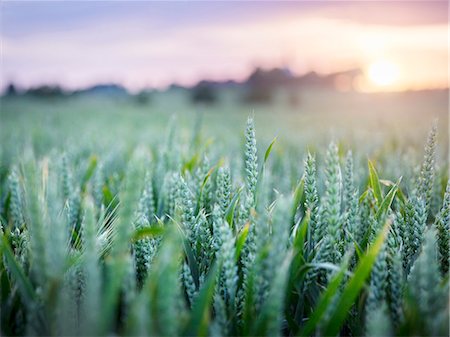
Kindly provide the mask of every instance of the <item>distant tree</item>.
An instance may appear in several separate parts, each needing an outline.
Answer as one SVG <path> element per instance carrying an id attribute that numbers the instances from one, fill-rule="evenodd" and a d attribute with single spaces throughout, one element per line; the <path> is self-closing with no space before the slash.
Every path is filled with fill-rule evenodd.
<path id="1" fill-rule="evenodd" d="M 135 102 L 139 105 L 146 105 L 150 103 L 152 98 L 152 94 L 151 91 L 147 90 L 142 90 L 134 96 Z"/>
<path id="2" fill-rule="evenodd" d="M 213 104 L 217 103 L 218 99 L 218 97 L 217 93 L 215 89 L 210 83 L 205 82 L 201 82 L 198 84 L 192 89 L 191 94 L 191 99 L 193 103 L 209 104 Z"/>
<path id="3" fill-rule="evenodd" d="M 274 94 L 274 92 L 273 87 L 267 84 L 259 83 L 261 84 L 251 85 L 249 86 L 247 91 L 244 97 L 244 101 L 248 103 L 263 103 L 261 104 L 269 103 L 273 100 Z"/>
<path id="4" fill-rule="evenodd" d="M 5 91 L 5 95 L 8 96 L 16 96 L 17 94 L 17 90 L 14 84 L 12 83 L 10 83 L 7 87 Z"/>
<path id="5" fill-rule="evenodd" d="M 52 86 L 44 85 L 42 86 L 34 87 L 27 90 L 25 94 L 29 96 L 30 96 L 38 98 L 50 99 L 59 98 L 64 96 L 64 93 L 62 89 L 58 86 Z"/>
<path id="6" fill-rule="evenodd" d="M 269 70 L 264 70 L 258 67 L 249 77 L 246 83 L 248 89 L 246 94 L 244 97 L 244 101 L 250 103 L 263 103 L 261 104 L 269 103 L 273 100 L 276 90 L 290 85 L 293 80 L 293 74 L 287 69 L 277 68 Z"/>

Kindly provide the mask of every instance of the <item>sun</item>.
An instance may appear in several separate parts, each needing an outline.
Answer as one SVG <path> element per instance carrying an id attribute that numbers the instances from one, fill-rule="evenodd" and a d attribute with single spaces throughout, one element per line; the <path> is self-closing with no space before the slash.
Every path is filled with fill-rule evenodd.
<path id="1" fill-rule="evenodd" d="M 375 85 L 380 86 L 388 86 L 393 84 L 397 81 L 399 73 L 398 66 L 393 63 L 384 60 L 380 60 L 375 62 L 371 64 L 368 69 L 368 77 Z"/>

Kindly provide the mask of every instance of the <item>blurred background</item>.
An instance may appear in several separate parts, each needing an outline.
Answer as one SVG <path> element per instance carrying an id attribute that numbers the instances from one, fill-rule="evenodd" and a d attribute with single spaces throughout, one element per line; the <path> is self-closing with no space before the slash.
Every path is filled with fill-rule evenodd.
<path id="1" fill-rule="evenodd" d="M 448 1 L 441 1 L 371 1 L 217 2 L 3 2 L 1 6 L 1 39 L 2 45 L 1 96 L 2 144 L 13 141 L 15 145 L 37 144 L 44 149 L 69 146 L 82 139 L 88 139 L 91 146 L 101 149 L 125 140 L 129 145 L 161 138 L 170 118 L 175 118 L 181 132 L 189 133 L 201 118 L 204 136 L 226 142 L 241 142 L 240 133 L 249 115 L 255 117 L 258 135 L 265 143 L 276 136 L 293 146 L 318 146 L 333 138 L 346 140 L 351 144 L 363 143 L 374 149 L 388 142 L 403 147 L 421 147 L 433 120 L 438 119 L 443 153 L 448 153 Z"/>

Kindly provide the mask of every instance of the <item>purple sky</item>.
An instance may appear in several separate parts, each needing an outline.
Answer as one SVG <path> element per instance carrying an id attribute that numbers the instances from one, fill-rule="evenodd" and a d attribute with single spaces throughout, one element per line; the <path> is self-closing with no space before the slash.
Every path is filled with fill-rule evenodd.
<path id="1" fill-rule="evenodd" d="M 448 2 L 407 2 L 403 1 L 375 2 L 360 1 L 356 2 L 177 2 L 16 2 L 2 1 L 1 6 L 1 26 L 2 58 L 1 85 L 14 81 L 24 87 L 46 83 L 58 83 L 71 88 L 81 87 L 98 82 L 119 82 L 134 90 L 150 85 L 160 87 L 175 82 L 191 84 L 205 77 L 216 79 L 245 77 L 256 64 L 268 67 L 287 65 L 299 73 L 312 70 L 326 72 L 341 70 L 355 66 L 364 67 L 380 58 L 395 62 L 405 68 L 402 86 L 441 85 L 446 79 L 446 67 L 448 32 Z M 435 67 L 426 71 L 417 68 L 429 68 L 430 63 Z M 412 77 L 407 69 L 415 69 Z"/>

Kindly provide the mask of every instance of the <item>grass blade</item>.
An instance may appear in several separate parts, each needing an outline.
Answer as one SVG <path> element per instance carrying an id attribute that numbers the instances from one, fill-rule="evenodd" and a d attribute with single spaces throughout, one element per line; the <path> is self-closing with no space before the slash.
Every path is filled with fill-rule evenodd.
<path id="1" fill-rule="evenodd" d="M 210 319 L 210 308 L 212 301 L 215 289 L 215 284 L 217 277 L 218 268 L 216 264 L 211 269 L 209 273 L 208 277 L 200 291 L 193 305 L 193 307 L 190 321 L 188 325 L 187 332 L 187 336 L 207 336 Z"/>
<path id="2" fill-rule="evenodd" d="M 315 309 L 304 328 L 299 335 L 303 336 L 307 336 L 311 335 L 316 328 L 322 318 L 326 312 L 338 290 L 341 283 L 344 277 L 347 266 L 346 264 L 343 264 L 340 269 L 338 273 L 335 274 L 325 291 L 323 292 Z"/>
<path id="3" fill-rule="evenodd" d="M 1 234 L 1 248 L 7 267 L 15 281 L 17 285 L 21 295 L 24 302 L 28 307 L 32 308 L 37 298 L 36 294 L 30 281 L 26 276 L 22 268 L 17 261 L 5 236 Z"/>
<path id="4" fill-rule="evenodd" d="M 392 203 L 395 197 L 398 190 L 398 189 L 398 188 L 400 181 L 393 186 L 392 186 L 385 198 L 383 200 L 376 214 L 376 218 L 377 220 L 381 220 L 384 215 L 386 214 Z"/>
<path id="5" fill-rule="evenodd" d="M 273 146 L 277 139 L 277 137 L 275 137 L 270 144 L 265 152 L 264 159 L 264 164 L 265 164 L 272 150 Z"/>
<path id="6" fill-rule="evenodd" d="M 132 242 L 135 242 L 142 239 L 152 237 L 159 236 L 163 234 L 164 232 L 164 227 L 158 225 L 158 226 L 143 227 L 135 230 L 132 236 Z"/>
<path id="7" fill-rule="evenodd" d="M 353 276 L 350 279 L 341 295 L 338 303 L 334 312 L 330 318 L 328 324 L 322 333 L 326 336 L 336 336 L 339 332 L 350 310 L 360 291 L 363 287 L 370 273 L 374 263 L 390 228 L 390 223 L 388 220 L 381 231 L 378 235 L 374 243 L 362 258 L 357 266 Z"/>
<path id="8" fill-rule="evenodd" d="M 372 162 L 369 159 L 368 163 L 369 171 L 369 182 L 372 189 L 378 205 L 381 205 L 383 199 L 381 187 L 379 178 L 376 170 Z"/>

